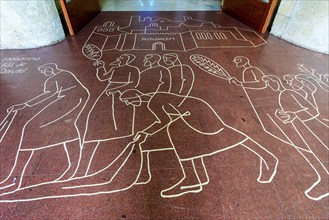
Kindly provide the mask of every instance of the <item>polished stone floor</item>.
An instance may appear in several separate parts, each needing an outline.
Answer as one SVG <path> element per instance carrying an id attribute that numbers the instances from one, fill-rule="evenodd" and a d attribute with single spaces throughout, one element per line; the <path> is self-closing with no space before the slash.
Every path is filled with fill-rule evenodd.
<path id="1" fill-rule="evenodd" d="M 269 34 L 261 35 L 221 12 L 103 12 L 74 37 L 69 37 L 55 45 L 38 49 L 1 51 L 0 96 L 0 219 L 329 219 L 329 136 L 329 99 L 328 56 L 301 48 Z"/>
<path id="2" fill-rule="evenodd" d="M 220 1 L 216 0 L 159 0 L 102 0 L 100 1 L 103 11 L 192 11 L 217 10 L 217 12 L 220 8 Z"/>

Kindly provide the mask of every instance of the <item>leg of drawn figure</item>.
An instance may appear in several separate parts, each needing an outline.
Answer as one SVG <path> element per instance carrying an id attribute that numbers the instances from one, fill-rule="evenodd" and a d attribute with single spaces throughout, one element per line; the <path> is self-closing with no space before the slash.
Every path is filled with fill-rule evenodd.
<path id="1" fill-rule="evenodd" d="M 319 161 L 325 168 L 327 172 L 328 175 L 329 173 L 328 161 L 329 159 L 329 148 L 328 129 L 327 129 L 321 124 L 317 123 L 316 126 L 317 131 L 313 131 L 308 125 L 308 123 L 303 124 L 296 120 L 292 123 L 295 129 L 300 137 L 304 142 L 306 144 L 310 151 L 312 151 Z M 299 127 L 303 126 L 307 129 L 300 130 L 302 129 L 297 130 L 297 128 L 301 128 Z M 305 137 L 309 139 L 307 141 L 303 138 Z M 300 133 L 303 132 L 303 134 Z"/>
<path id="2" fill-rule="evenodd" d="M 63 189 L 71 189 L 69 190 L 78 189 L 77 193 L 83 192 L 78 190 L 84 188 L 85 190 L 96 191 L 98 189 L 103 191 L 104 190 L 109 192 L 113 190 L 115 191 L 120 189 L 124 190 L 129 188 L 136 184 L 138 179 L 140 175 L 143 157 L 143 155 L 141 152 L 139 144 L 129 143 L 122 153 L 103 170 L 84 177 L 73 178 L 69 181 L 65 182 L 66 186 L 63 186 Z M 122 171 L 126 172 L 124 181 L 122 181 L 122 178 L 115 178 L 118 176 L 122 176 Z M 102 180 L 106 179 L 105 181 L 101 182 L 98 180 Z"/>
<path id="3" fill-rule="evenodd" d="M 242 143 L 242 147 L 243 146 L 257 155 L 260 159 L 260 173 L 258 178 L 257 181 L 261 183 L 267 183 L 271 182 L 274 177 L 276 173 L 278 164 L 278 160 L 274 155 L 252 139 L 248 138 L 245 142 Z"/>
<path id="4" fill-rule="evenodd" d="M 63 147 L 67 157 L 68 166 L 66 170 L 63 173 L 56 181 L 63 180 L 67 180 L 71 178 L 76 174 L 81 158 L 81 152 L 80 145 L 79 141 L 72 141 L 74 142 L 63 143 Z"/>
<path id="5" fill-rule="evenodd" d="M 198 172 L 197 173 L 198 176 L 200 180 L 202 186 L 203 185 L 207 185 L 209 182 L 209 177 L 207 172 L 206 167 L 204 163 L 204 157 L 200 157 L 200 158 L 193 159 L 193 164 Z"/>
<path id="6" fill-rule="evenodd" d="M 199 177 L 199 170 L 198 172 L 193 161 L 197 159 L 192 159 L 188 160 L 179 160 L 183 175 L 182 179 L 175 184 L 169 188 L 161 191 L 161 196 L 165 198 L 171 198 L 180 196 L 189 193 L 197 193 L 203 190 L 202 185 L 204 185 L 208 183 L 208 181 L 204 183 L 202 183 Z M 191 170 L 191 166 L 193 167 L 193 171 Z M 206 172 L 205 168 L 202 172 Z M 208 176 L 207 173 L 206 176 Z"/>
<path id="7" fill-rule="evenodd" d="M 126 157 L 124 153 L 122 159 L 121 157 L 122 162 L 119 162 L 120 166 L 116 171 L 109 182 L 112 183 L 115 178 L 120 171 L 137 170 L 132 172 L 126 172 L 132 174 L 130 175 L 125 177 L 125 185 L 130 186 L 135 185 L 137 182 L 140 176 L 142 168 L 143 160 L 143 154 L 141 150 L 141 146 L 139 142 L 135 142 L 137 143 L 132 143 L 133 147 L 132 148 L 128 147 L 126 151 L 130 153 Z M 119 181 L 121 181 L 120 178 Z"/>
<path id="8" fill-rule="evenodd" d="M 151 181 L 152 175 L 151 177 L 150 164 L 150 160 L 149 162 L 150 155 L 150 151 L 142 151 L 142 156 L 143 160 L 142 163 L 141 172 L 136 184 L 136 185 L 140 185 L 149 183 Z"/>
<path id="9" fill-rule="evenodd" d="M 0 194 L 2 194 L 6 192 L 10 192 L 20 188 L 25 171 L 33 155 L 34 151 L 19 151 L 16 158 L 15 164 L 7 178 L 0 185 Z"/>
<path id="10" fill-rule="evenodd" d="M 315 158 L 317 159 L 317 163 L 319 163 L 324 170 L 327 175 L 329 175 L 328 165 L 329 151 L 324 147 L 326 147 L 323 143 L 316 140 L 312 141 L 314 142 L 308 143 L 307 144 L 308 146 L 310 151 Z"/>
<path id="11" fill-rule="evenodd" d="M 309 198 L 313 200 L 319 200 L 327 196 L 329 196 L 329 187 L 328 189 L 329 181 L 329 176 L 325 167 L 321 164 L 316 156 L 313 152 L 309 152 L 304 150 L 297 147 L 296 148 L 296 149 L 304 158 L 309 164 L 315 172 L 317 175 L 317 180 L 313 183 L 311 187 L 310 187 L 305 191 L 305 195 Z"/>
<path id="12" fill-rule="evenodd" d="M 53 189 L 57 189 L 55 193 L 58 196 L 68 197 L 78 195 L 95 195 L 99 193 L 111 193 L 123 191 L 127 190 L 131 188 L 135 185 L 140 174 L 140 170 L 142 158 L 142 154 L 134 153 L 132 152 L 140 147 L 132 142 L 130 142 L 122 153 L 117 160 L 115 160 L 111 167 L 112 172 L 101 172 L 95 175 L 78 178 L 75 179 L 73 178 L 67 181 L 61 181 L 48 183 L 30 187 L 30 186 L 19 189 L 27 192 L 33 189 L 35 195 L 44 195 L 48 193 L 49 197 L 57 196 L 47 190 L 45 193 L 45 188 L 41 185 L 47 185 L 47 189 L 52 188 Z M 1 193 L 4 191 L 0 191 L 0 195 L 1 199 L 5 198 L 16 192 L 11 192 Z"/>
<path id="13" fill-rule="evenodd" d="M 77 168 L 76 173 L 74 177 L 81 177 L 86 176 L 89 174 L 89 170 L 95 154 L 100 144 L 100 141 L 96 142 L 93 142 L 85 143 L 82 145 L 80 158 L 79 160 L 79 164 Z"/>
<path id="14" fill-rule="evenodd" d="M 19 151 L 20 145 L 20 139 L 15 136 L 18 136 L 11 132 L 14 132 L 23 129 L 24 125 L 20 120 L 19 123 L 14 123 L 14 125 L 15 129 L 8 129 L 13 126 L 11 124 L 15 117 L 17 113 L 18 112 L 12 113 L 11 111 L 2 122 L 0 121 L 1 124 L 3 124 L 0 128 L 0 161 L 2 162 L 1 167 L 2 168 L 1 172 L 10 171 L 11 171 L 14 166 L 15 166 L 15 162 L 17 159 L 17 155 Z M 2 182 L 6 181 L 8 176 L 7 175 L 5 180 L 0 174 L 0 184 L 2 184 Z M 11 120 L 7 121 L 6 121 L 10 116 L 10 114 L 14 114 Z M 11 137 L 16 137 L 17 138 L 9 138 Z M 3 172 L 2 175 L 4 174 Z"/>
<path id="15" fill-rule="evenodd" d="M 7 180 L 7 179 L 11 177 L 11 175 L 7 173 L 9 172 L 11 173 L 13 169 L 14 166 L 15 168 L 16 159 L 17 161 L 17 156 L 15 156 L 15 154 L 17 155 L 18 153 L 18 151 L 14 152 L 15 151 L 12 151 L 12 155 L 8 155 L 6 151 L 6 153 L 0 152 L 0 161 L 1 163 L 5 163 L 6 169 L 3 164 L 0 170 L 4 173 L 1 173 L 0 178 L 0 186 L 2 186 Z M 17 150 L 16 148 L 15 150 Z"/>

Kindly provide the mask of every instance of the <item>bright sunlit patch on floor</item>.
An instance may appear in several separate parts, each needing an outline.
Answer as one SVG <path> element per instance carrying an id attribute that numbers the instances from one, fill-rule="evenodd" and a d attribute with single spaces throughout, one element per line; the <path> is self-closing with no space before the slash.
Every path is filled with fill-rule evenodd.
<path id="1" fill-rule="evenodd" d="M 171 0 L 128 0 L 123 1 L 117 0 L 102 0 L 100 1 L 103 11 L 208 11 L 206 10 L 212 11 L 216 11 L 220 10 L 220 1 L 216 0 L 179 0 L 175 1 Z"/>

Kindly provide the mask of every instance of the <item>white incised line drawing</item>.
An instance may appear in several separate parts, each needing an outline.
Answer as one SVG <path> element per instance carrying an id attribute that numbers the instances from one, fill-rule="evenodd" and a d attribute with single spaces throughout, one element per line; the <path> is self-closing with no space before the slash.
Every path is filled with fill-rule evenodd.
<path id="1" fill-rule="evenodd" d="M 162 191 L 161 196 L 165 198 L 177 197 L 189 193 L 196 193 L 202 191 L 204 185 L 209 184 L 209 177 L 204 162 L 204 157 L 242 145 L 260 157 L 260 173 L 257 181 L 264 183 L 271 182 L 275 175 L 279 161 L 275 156 L 248 136 L 224 123 L 211 106 L 203 100 L 189 95 L 193 87 L 194 77 L 192 68 L 180 62 L 177 53 L 164 54 L 163 58 L 169 67 L 161 67 L 168 71 L 167 82 L 161 72 L 159 79 L 160 84 L 154 88 L 156 90 L 143 93 L 137 89 L 143 90 L 143 86 L 139 86 L 140 78 L 139 76 L 136 84 L 131 88 L 118 91 L 120 101 L 138 108 L 143 102 L 147 104 L 150 111 L 156 116 L 157 120 L 144 130 L 133 133 L 127 137 L 134 135 L 133 139 L 116 159 L 105 168 L 94 173 L 88 174 L 88 168 L 84 176 L 76 177 L 72 176 L 63 180 L 64 173 L 55 181 L 19 188 L 22 178 L 19 181 L 18 188 L 13 191 L 1 194 L 4 196 L 22 190 L 50 184 L 67 183 L 63 190 L 80 189 L 77 193 L 36 198 L 11 200 L 0 200 L 1 202 L 29 201 L 52 198 L 83 196 L 112 193 L 126 190 L 136 185 L 147 184 L 151 179 L 151 171 L 149 157 L 151 152 L 171 150 L 175 151 L 184 176 L 180 181 L 171 187 Z M 319 109 L 314 96 L 316 89 L 310 85 L 305 85 L 310 78 L 299 74 L 293 76 L 289 74 L 284 77 L 294 90 L 285 88 L 276 76 L 263 74 L 260 69 L 253 67 L 253 73 L 259 71 L 267 86 L 280 93 L 278 97 L 281 103 L 282 94 L 290 94 L 298 104 L 307 103 L 314 108 L 314 114 L 309 118 L 304 120 L 299 117 L 300 111 L 293 113 L 285 110 L 284 106 L 280 103 L 281 109 L 276 111 L 276 117 L 281 120 L 283 124 L 296 123 L 297 119 L 302 123 L 316 120 L 325 125 L 325 120 L 319 120 Z M 170 129 L 180 122 L 184 124 L 192 131 L 210 137 L 218 135 L 225 130 L 229 130 L 244 137 L 240 142 L 212 152 L 189 158 L 181 158 L 177 152 L 177 139 L 173 140 Z M 196 101 L 212 111 L 223 127 L 214 132 L 203 132 L 192 126 L 184 119 L 192 116 L 190 111 L 181 112 L 180 108 L 190 100 Z M 84 193 L 84 189 L 101 187 L 111 183 L 129 159 L 135 148 L 139 148 L 141 159 L 140 169 L 136 178 L 128 187 L 106 191 L 100 191 Z M 286 133 L 284 134 L 290 143 L 307 161 L 317 174 L 318 179 L 305 193 L 308 198 L 318 200 L 328 196 L 328 192 L 316 197 L 309 196 L 309 192 L 321 182 L 327 180 L 320 177 L 329 173 L 317 156 L 313 146 L 309 146 L 302 136 L 294 125 L 296 131 L 307 145 L 309 149 L 304 149 L 294 144 Z M 195 54 L 190 57 L 191 61 L 201 69 L 212 75 L 238 85 L 242 83 L 229 75 L 226 70 L 209 58 Z M 143 150 L 143 143 L 147 142 L 147 137 L 155 134 L 165 129 L 167 132 L 172 148 Z M 112 166 L 120 157 L 125 157 L 123 162 L 109 181 L 90 184 L 80 184 L 81 180 L 93 178 Z M 183 182 L 188 178 L 183 168 L 186 162 L 191 163 L 198 182 L 192 185 Z M 150 64 L 148 70 L 159 67 L 160 56 L 156 54 L 147 54 L 143 62 Z M 10 107 L 9 113 L 2 123 L 1 129 L 5 131 L 2 139 L 18 111 Z M 102 81 L 102 76 L 107 75 L 112 71 L 105 71 L 104 62 L 98 60 L 101 56 L 96 58 L 97 78 Z M 113 64 L 116 68 L 124 66 L 135 57 L 130 54 L 123 54 Z M 171 75 L 175 67 L 180 72 L 181 86 L 173 88 Z M 132 84 L 130 74 L 127 81 L 113 81 L 112 85 L 123 84 L 119 86 L 114 86 L 111 90 L 120 89 L 127 85 Z M 244 60 L 248 62 L 243 65 L 247 70 L 249 62 L 247 58 L 239 56 L 234 61 L 237 65 Z M 196 168 L 197 163 L 201 164 L 204 172 L 205 180 L 202 180 Z M 321 84 L 320 88 L 325 89 L 326 82 L 324 77 L 317 77 L 316 83 Z M 328 150 L 328 146 L 313 132 L 306 126 L 313 136 L 324 146 L 324 150 Z M 140 176 L 143 171 L 143 167 L 146 162 L 147 180 L 140 180 Z M 164 102 L 161 108 L 149 107 L 154 102 Z M 307 153 L 311 154 L 320 163 L 312 164 Z M 270 170 L 270 175 L 266 180 L 262 180 L 263 172 Z M 63 144 L 70 165 L 70 157 L 66 145 L 69 141 Z M 5 189 L 11 187 L 16 184 L 16 178 L 14 182 L 1 188 Z M 271 161 L 273 166 L 269 166 L 264 157 Z M 270 135 L 284 142 L 288 142 L 272 134 Z M 33 152 L 24 167 L 23 173 L 33 154 Z M 184 68 L 190 70 L 189 74 L 185 74 Z M 171 97 L 168 102 L 165 98 L 158 97 Z M 250 86 L 253 82 L 244 81 Z M 164 115 L 168 116 L 167 120 L 163 120 Z M 15 112 L 13 117 L 9 117 L 12 112 Z M 92 154 L 89 165 L 94 158 Z M 312 88 L 310 93 L 305 90 Z M 65 115 L 55 120 L 61 120 Z M 112 80 L 113 73 L 109 76 Z M 184 86 L 185 81 L 190 81 Z M 279 130 L 284 133 L 279 125 Z M 16 106 L 20 109 L 24 106 Z M 303 85 L 298 86 L 297 82 Z M 48 148 L 46 146 L 39 149 Z M 128 152 L 128 156 L 123 154 Z M 249 147 L 245 142 L 249 143 Z"/>
<path id="2" fill-rule="evenodd" d="M 36 113 L 27 121 L 23 127 L 21 132 L 19 146 L 12 146 L 17 151 L 15 159 L 12 163 L 12 168 L 8 175 L 0 184 L 0 195 L 4 190 L 14 192 L 20 188 L 25 171 L 31 159 L 36 151 L 53 147 L 63 146 L 65 152 L 67 157 L 68 167 L 65 172 L 58 178 L 53 181 L 61 181 L 65 175 L 69 175 L 64 179 L 70 179 L 75 175 L 79 165 L 82 148 L 81 135 L 76 123 L 85 107 L 90 95 L 88 89 L 82 85 L 75 75 L 68 71 L 58 68 L 57 64 L 53 63 L 47 63 L 37 69 L 48 78 L 44 83 L 44 88 L 43 93 L 24 103 L 15 105 L 9 108 L 7 118 L 12 114 L 12 118 L 7 126 L 9 127 L 14 121 L 15 116 L 20 111 L 27 108 L 35 108 Z M 61 125 L 66 125 L 65 135 L 54 140 L 49 140 L 41 134 L 46 132 L 54 133 L 58 132 L 56 128 Z M 67 147 L 75 143 L 75 147 L 79 148 L 80 155 L 78 160 L 73 163 L 71 160 L 69 151 L 73 146 Z M 5 133 L 0 140 L 3 141 Z M 72 170 L 71 174 L 67 171 Z M 7 163 L 11 163 L 8 159 Z M 52 110 L 57 109 L 57 111 Z"/>
<path id="3" fill-rule="evenodd" d="M 122 94 L 121 99 L 126 102 L 133 105 L 138 105 L 139 100 L 148 100 L 148 107 L 158 120 L 142 131 L 137 132 L 135 139 L 141 139 L 143 144 L 147 140 L 148 136 L 152 136 L 166 128 L 168 137 L 179 162 L 184 176 L 180 181 L 171 187 L 162 191 L 161 196 L 165 198 L 171 198 L 180 196 L 189 193 L 196 193 L 201 191 L 203 186 L 209 183 L 209 179 L 206 168 L 203 161 L 203 158 L 241 145 L 257 155 L 260 159 L 260 173 L 257 180 L 261 183 L 268 183 L 272 181 L 276 173 L 278 163 L 278 159 L 271 153 L 248 136 L 237 130 L 225 124 L 210 105 L 203 100 L 192 96 L 183 96 L 171 93 L 161 92 L 155 92 L 152 96 L 143 94 L 137 90 L 131 90 Z M 232 143 L 228 141 L 227 146 L 219 146 L 217 147 L 205 146 L 201 152 L 211 151 L 207 153 L 201 153 L 190 156 L 185 155 L 187 147 L 179 146 L 184 144 L 178 140 L 180 137 L 175 136 L 175 130 L 171 133 L 171 127 L 183 128 L 190 130 L 191 134 L 202 135 L 215 139 L 219 136 L 223 138 L 230 136 Z M 203 131 L 195 127 L 189 123 L 189 117 L 199 117 L 193 114 L 192 109 L 189 111 L 188 103 L 190 102 L 196 106 L 193 110 L 197 109 L 204 112 L 208 111 L 212 113 L 212 120 L 217 120 L 218 129 L 211 131 Z M 192 185 L 185 182 L 190 179 L 193 177 L 186 175 L 185 168 L 188 163 L 192 164 L 193 169 L 198 182 Z M 199 174 L 195 166 L 196 160 L 200 160 L 206 180 L 201 182 Z M 137 181 L 138 184 L 145 184 L 150 181 L 151 177 L 150 175 L 146 182 Z M 147 161 L 148 167 L 147 174 L 151 174 L 149 162 Z M 264 178 L 263 173 L 270 172 L 270 175 Z M 143 153 L 142 144 L 139 144 L 140 149 Z M 213 144 L 223 145 L 219 141 Z M 153 105 L 153 103 L 161 103 L 161 105 Z"/>
<path id="4" fill-rule="evenodd" d="M 277 76 L 269 75 L 262 78 L 270 88 L 279 93 L 278 99 L 281 109 L 277 109 L 275 112 L 276 117 L 282 121 L 281 127 L 287 124 L 292 124 L 296 132 L 308 148 L 306 149 L 296 146 L 297 151 L 303 156 L 317 174 L 318 179 L 314 184 L 305 191 L 305 195 L 309 198 L 315 200 L 319 200 L 329 195 L 329 192 L 325 192 L 321 195 L 315 197 L 309 194 L 316 186 L 323 184 L 327 184 L 329 172 L 324 165 L 325 161 L 320 160 L 320 155 L 329 155 L 328 143 L 324 143 L 320 138 L 308 125 L 309 122 L 315 123 L 320 122 L 316 119 L 319 115 L 318 110 L 304 97 L 297 92 L 293 90 L 285 88 L 280 79 Z M 309 138 L 312 137 L 312 141 L 306 141 L 305 138 L 305 132 Z M 299 108 L 294 109 L 289 106 L 294 104 L 294 101 Z M 288 133 L 286 137 L 291 137 Z M 320 129 L 319 125 L 317 129 Z M 317 162 L 310 162 L 315 161 Z"/>
<path id="5" fill-rule="evenodd" d="M 324 165 L 329 154 L 329 142 L 328 137 L 322 137 L 310 128 L 308 123 L 316 123 L 319 129 L 323 128 L 328 132 L 328 110 L 324 109 L 318 107 L 316 98 L 313 96 L 317 91 L 317 86 L 325 92 L 328 84 L 325 80 L 328 74 L 319 74 L 316 76 L 313 71 L 309 71 L 302 64 L 298 64 L 300 70 L 304 74 L 288 74 L 283 77 L 287 81 L 287 85 L 283 85 L 282 81 L 277 76 L 271 75 L 266 75 L 258 68 L 251 65 L 248 58 L 243 56 L 236 56 L 234 62 L 238 68 L 243 68 L 242 82 L 233 77 L 230 82 L 242 87 L 264 131 L 270 135 L 266 137 L 271 139 L 271 136 L 279 140 L 292 146 L 301 154 L 317 175 L 317 179 L 314 184 L 305 191 L 305 195 L 310 199 L 315 200 L 319 200 L 329 195 L 329 192 L 323 192 L 322 194 L 315 196 L 310 195 L 313 189 L 319 185 L 328 184 L 328 170 Z M 281 134 L 280 136 L 268 130 L 266 121 L 257 111 L 254 104 L 255 100 L 250 97 L 250 90 L 262 90 L 266 88 L 270 88 L 278 93 L 277 97 L 280 109 L 273 109 L 273 113 L 267 113 L 268 118 Z M 303 142 L 303 146 L 296 145 L 294 136 L 284 131 L 287 124 L 292 125 L 297 137 Z M 304 126 L 303 133 L 307 132 L 313 140 L 312 142 L 305 140 L 305 135 L 300 131 Z M 289 105 L 295 106 L 299 106 L 299 108 L 290 107 Z M 276 117 L 280 121 L 275 121 Z M 290 89 L 285 88 L 290 86 Z"/>
<path id="6" fill-rule="evenodd" d="M 80 179 L 89 177 L 92 178 L 103 171 L 109 168 L 126 150 L 126 149 L 110 164 L 106 167 L 94 173 L 88 174 L 89 167 L 92 162 L 95 151 L 96 152 L 97 148 L 101 141 L 106 141 L 128 137 L 131 135 L 118 137 L 113 137 L 103 140 L 85 140 L 88 133 L 88 125 L 90 114 L 92 113 L 95 106 L 100 98 L 105 95 L 112 95 L 116 93 L 121 94 L 120 89 L 127 89 L 136 87 L 139 83 L 139 69 L 129 65 L 135 58 L 135 56 L 131 54 L 124 54 L 117 58 L 115 62 L 111 63 L 112 67 L 110 71 L 105 71 L 104 62 L 100 60 L 102 53 L 96 54 L 90 52 L 90 50 L 86 50 L 85 55 L 89 58 L 96 61 L 94 65 L 98 67 L 96 75 L 99 81 L 109 81 L 108 85 L 96 100 L 88 115 L 86 125 L 85 133 L 82 139 L 83 145 L 80 147 L 85 147 L 86 144 L 97 142 L 96 147 L 90 159 L 89 164 L 84 176 L 74 177 L 66 179 L 60 178 L 52 182 L 63 182 L 70 180 Z M 163 58 L 168 65 L 168 68 L 159 65 L 159 63 L 161 56 L 154 54 L 149 54 L 145 56 L 144 63 L 147 68 L 142 72 L 142 76 L 154 78 L 154 72 L 156 71 L 160 72 L 157 80 L 161 83 L 156 84 L 151 90 L 150 92 L 154 92 L 160 89 L 167 90 L 174 90 L 178 92 L 185 92 L 189 93 L 193 87 L 186 86 L 188 83 L 193 84 L 194 78 L 193 70 L 190 69 L 191 75 L 190 79 L 185 79 L 188 77 L 183 74 L 182 70 L 189 67 L 185 65 L 181 65 L 177 55 L 170 53 L 163 55 Z M 178 77 L 182 82 L 179 88 L 173 87 L 172 89 L 171 80 L 171 76 L 168 69 L 176 68 L 178 65 L 180 72 Z M 50 184 L 51 182 L 43 183 L 22 188 L 19 190 Z M 139 89 L 145 91 L 146 85 L 140 85 Z M 166 82 L 165 88 L 161 88 L 165 82 Z M 135 111 L 132 111 L 133 117 L 135 117 Z M 5 185 L 3 189 L 8 188 L 9 185 Z M 115 125 L 115 117 L 112 118 Z M 112 112 L 114 112 L 113 104 L 112 106 Z M 127 73 L 122 76 L 122 72 Z M 116 125 L 113 130 L 117 130 Z M 148 79 L 143 80 L 147 83 Z M 134 126 L 134 119 L 133 122 L 132 129 Z M 132 83 L 133 87 L 129 87 Z M 67 154 L 68 160 L 70 156 Z M 3 120 L 6 121 L 7 117 Z M 132 134 L 135 132 L 132 130 Z M 11 193 L 16 191 L 10 191 Z M 5 195 L 9 193 L 2 194 Z M 67 152 L 66 147 L 65 150 Z"/>
<path id="7" fill-rule="evenodd" d="M 147 184 L 151 179 L 151 167 L 149 159 L 150 153 L 158 151 L 175 151 L 184 177 L 170 188 L 162 190 L 161 196 L 165 198 L 177 197 L 189 193 L 196 193 L 202 191 L 203 187 L 209 183 L 209 177 L 204 162 L 204 158 L 235 147 L 242 146 L 254 153 L 260 158 L 260 171 L 257 180 L 261 183 L 270 183 L 276 174 L 279 160 L 265 148 L 240 131 L 225 124 L 212 107 L 204 100 L 189 95 L 193 88 L 195 78 L 193 69 L 186 64 L 182 64 L 177 54 L 169 53 L 162 56 L 155 54 L 149 54 L 145 56 L 144 61 L 145 70 L 139 72 L 135 67 L 129 66 L 134 58 L 132 54 L 123 54 L 113 63 L 110 71 L 106 71 L 103 61 L 95 58 L 97 69 L 97 79 L 110 82 L 101 95 L 119 93 L 119 100 L 129 106 L 137 108 L 144 103 L 151 113 L 155 116 L 156 120 L 146 128 L 140 131 L 133 131 L 126 137 L 132 137 L 131 141 L 118 156 L 105 168 L 88 174 L 89 165 L 93 162 L 93 157 L 97 147 L 91 156 L 86 173 L 82 176 L 72 176 L 67 179 L 58 179 L 54 181 L 21 188 L 0 194 L 2 198 L 21 190 L 41 187 L 45 185 L 52 186 L 58 185 L 62 188 L 62 195 L 43 196 L 34 198 L 1 200 L 1 202 L 31 201 L 44 199 L 83 196 L 112 193 L 126 190 L 136 185 Z M 183 155 L 189 151 L 184 150 L 184 142 L 180 141 L 172 129 L 181 128 L 177 124 L 183 125 L 184 129 L 190 131 L 200 143 L 199 136 L 211 139 L 219 138 L 224 141 L 228 135 L 235 138 L 230 138 L 230 143 L 221 144 L 219 140 L 210 148 L 204 147 L 199 154 L 191 155 Z M 129 161 L 134 150 L 140 153 L 140 168 L 135 179 L 129 186 L 105 190 L 115 179 L 117 175 Z M 189 108 L 194 105 L 198 105 L 203 112 L 208 112 L 215 122 L 215 130 L 207 131 L 206 129 L 197 127 L 190 122 L 189 118 L 198 117 L 194 110 Z M 160 149 L 143 149 L 143 145 L 147 140 L 149 136 L 155 135 L 165 129 L 172 147 Z M 97 176 L 101 175 L 119 161 L 119 167 L 109 181 L 97 181 L 91 184 L 87 181 L 95 180 Z M 127 74 L 121 78 L 115 78 L 115 70 L 119 68 L 136 70 L 136 77 L 130 77 L 134 74 Z M 187 182 L 190 178 L 184 167 L 187 162 L 191 164 L 198 182 L 191 184 Z M 231 77 L 223 68 L 217 68 L 218 72 L 212 73 L 228 81 Z M 143 84 L 147 82 L 151 73 L 153 74 L 152 78 L 156 78 L 157 84 L 150 88 Z M 86 135 L 88 131 L 88 123 L 86 123 L 86 132 L 83 138 L 83 146 L 92 142 L 86 141 Z M 197 163 L 203 171 L 204 180 L 197 169 Z M 140 175 L 146 171 L 149 178 L 143 179 Z M 159 65 L 161 59 L 166 63 L 167 67 Z M 95 103 L 89 113 L 90 115 L 99 99 L 96 99 Z M 154 77 L 154 72 L 158 72 L 158 77 Z M 103 140 L 94 140 L 98 143 Z M 173 84 L 173 80 L 179 82 Z M 153 104 L 163 102 L 159 105 Z M 134 127 L 135 120 L 131 126 Z M 131 111 L 134 116 L 135 111 Z M 191 101 L 193 105 L 189 105 Z"/>
<path id="8" fill-rule="evenodd" d="M 121 27 L 116 25 L 113 21 L 104 23 L 104 26 L 96 26 L 94 30 L 85 42 L 86 47 L 92 46 L 97 47 L 102 51 L 109 51 L 113 50 L 124 51 L 131 51 L 138 50 L 145 51 L 161 49 L 162 50 L 169 50 L 173 52 L 178 51 L 188 51 L 200 48 L 207 48 L 211 49 L 220 48 L 249 48 L 258 47 L 266 44 L 266 41 L 254 31 L 242 28 L 234 27 L 222 27 L 212 22 L 197 20 L 188 16 L 184 17 L 182 21 L 175 21 L 165 18 L 158 18 L 146 17 L 143 19 L 139 16 L 131 16 L 129 26 Z M 251 39 L 248 35 L 252 35 Z"/>

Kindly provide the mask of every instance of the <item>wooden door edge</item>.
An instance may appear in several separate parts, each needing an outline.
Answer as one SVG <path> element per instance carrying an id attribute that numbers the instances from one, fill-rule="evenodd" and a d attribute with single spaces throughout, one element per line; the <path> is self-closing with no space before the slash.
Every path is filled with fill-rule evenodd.
<path id="1" fill-rule="evenodd" d="M 266 17 L 263 25 L 262 26 L 259 30 L 260 33 L 265 33 L 267 30 L 269 24 L 273 15 L 273 12 L 275 8 L 277 1 L 278 0 L 273 0 L 270 6 L 269 7 L 267 14 L 266 12 Z"/>
<path id="2" fill-rule="evenodd" d="M 71 36 L 75 36 L 75 34 L 73 30 L 72 26 L 67 10 L 65 0 L 60 0 L 60 3 L 63 13 L 67 26 L 69 30 L 69 32 Z"/>

